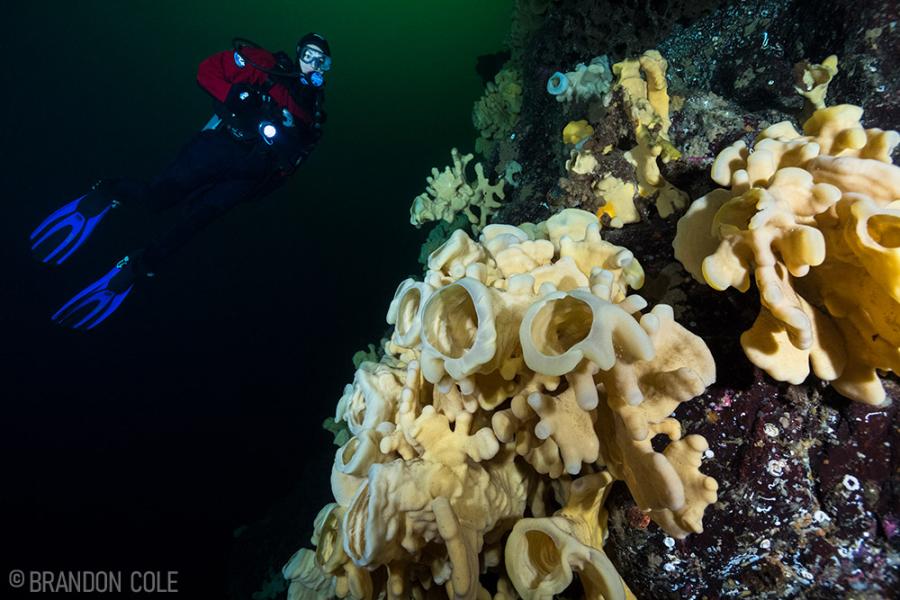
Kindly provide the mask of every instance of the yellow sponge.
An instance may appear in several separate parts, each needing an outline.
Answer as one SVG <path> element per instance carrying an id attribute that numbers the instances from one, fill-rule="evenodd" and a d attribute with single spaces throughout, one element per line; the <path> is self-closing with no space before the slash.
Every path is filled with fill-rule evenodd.
<path id="1" fill-rule="evenodd" d="M 576 144 L 582 140 L 593 135 L 594 130 L 586 120 L 570 121 L 563 130 L 563 141 L 567 144 Z"/>

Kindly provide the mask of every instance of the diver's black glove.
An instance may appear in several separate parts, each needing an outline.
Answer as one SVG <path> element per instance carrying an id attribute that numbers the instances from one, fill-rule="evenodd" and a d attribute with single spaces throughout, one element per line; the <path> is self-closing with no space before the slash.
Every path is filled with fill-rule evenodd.
<path id="1" fill-rule="evenodd" d="M 263 104 L 265 100 L 265 95 L 251 85 L 243 83 L 238 83 L 232 85 L 225 100 L 225 105 L 228 110 L 238 116 L 246 114 L 252 111 L 257 111 Z"/>

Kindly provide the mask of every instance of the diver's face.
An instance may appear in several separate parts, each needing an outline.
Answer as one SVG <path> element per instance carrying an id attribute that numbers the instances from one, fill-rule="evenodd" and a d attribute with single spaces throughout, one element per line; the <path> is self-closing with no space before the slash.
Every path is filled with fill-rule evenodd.
<path id="1" fill-rule="evenodd" d="M 326 58 L 324 51 L 318 46 L 314 44 L 307 44 L 300 50 L 299 59 L 300 70 L 303 75 L 308 75 L 315 71 L 324 71 L 328 69 L 323 67 L 322 61 Z"/>

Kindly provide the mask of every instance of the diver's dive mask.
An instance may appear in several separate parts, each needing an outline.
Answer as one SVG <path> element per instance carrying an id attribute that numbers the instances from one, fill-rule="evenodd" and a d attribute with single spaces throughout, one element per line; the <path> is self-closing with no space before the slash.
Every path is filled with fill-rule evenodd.
<path id="1" fill-rule="evenodd" d="M 326 54 L 321 50 L 310 45 L 302 47 L 298 53 L 298 58 L 299 62 L 309 65 L 315 70 L 322 72 L 328 71 L 331 67 L 332 61 L 331 57 Z"/>

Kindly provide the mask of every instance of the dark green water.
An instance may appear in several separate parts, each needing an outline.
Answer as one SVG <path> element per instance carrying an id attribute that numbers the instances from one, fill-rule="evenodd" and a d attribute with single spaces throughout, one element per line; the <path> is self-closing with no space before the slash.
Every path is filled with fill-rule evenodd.
<path id="1" fill-rule="evenodd" d="M 477 55 L 501 51 L 512 1 L 402 2 L 181 2 L 163 1 L 28 3 L 4 11 L 2 123 L 6 212 L 0 222 L 8 271 L 3 303 L 2 520 L 4 569 L 177 569 L 182 593 L 194 598 L 222 598 L 233 529 L 256 520 L 299 484 L 306 488 L 304 529 L 295 532 L 298 547 L 307 542 L 314 513 L 329 499 L 330 435 L 318 428 L 352 377 L 351 355 L 385 332 L 384 316 L 396 284 L 419 269 L 416 260 L 425 233 L 408 225 L 408 207 L 433 167 L 447 164 L 452 146 L 471 152 L 475 137 L 469 113 L 483 86 L 474 68 Z M 62 270 L 43 269 L 28 256 L 27 235 L 53 208 L 76 196 L 100 176 L 122 174 L 151 178 L 210 116 L 212 100 L 195 84 L 196 65 L 206 56 L 229 47 L 232 36 L 248 37 L 272 50 L 293 48 L 296 38 L 312 29 L 327 35 L 335 58 L 325 97 L 329 118 L 321 145 L 287 186 L 260 203 L 239 207 L 197 237 L 155 284 L 129 298 L 121 310 L 91 335 L 77 335 L 53 327 L 48 317 L 61 303 L 167 224 L 172 216 L 152 217 L 138 207 L 117 213 Z"/>

